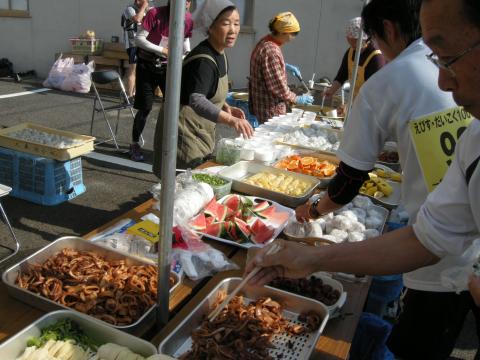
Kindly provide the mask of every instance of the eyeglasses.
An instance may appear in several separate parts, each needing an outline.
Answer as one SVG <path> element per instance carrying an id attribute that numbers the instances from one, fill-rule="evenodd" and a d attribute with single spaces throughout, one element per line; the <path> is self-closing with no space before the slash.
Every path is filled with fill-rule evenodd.
<path id="1" fill-rule="evenodd" d="M 429 60 L 440 69 L 443 69 L 449 71 L 449 72 L 454 78 L 456 75 L 454 71 L 451 67 L 452 65 L 464 56 L 471 52 L 472 51 L 477 47 L 480 45 L 480 41 L 462 52 L 458 55 L 455 56 L 451 59 L 447 61 L 442 61 L 444 60 L 439 59 L 438 55 L 432 52 L 431 54 L 427 55 L 426 56 L 428 60 Z"/>

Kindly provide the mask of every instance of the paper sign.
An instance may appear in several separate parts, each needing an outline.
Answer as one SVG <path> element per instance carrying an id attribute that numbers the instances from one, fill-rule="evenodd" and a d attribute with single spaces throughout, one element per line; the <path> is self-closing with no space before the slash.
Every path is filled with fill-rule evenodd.
<path id="1" fill-rule="evenodd" d="M 149 220 L 144 220 L 128 228 L 127 233 L 134 235 L 140 236 L 153 243 L 159 242 L 159 225 L 156 224 Z"/>
<path id="2" fill-rule="evenodd" d="M 453 158 L 457 141 L 473 119 L 472 115 L 467 112 L 461 107 L 457 107 L 430 114 L 409 122 L 409 127 L 412 139 L 423 175 L 429 192 L 433 191 L 443 178 Z"/>

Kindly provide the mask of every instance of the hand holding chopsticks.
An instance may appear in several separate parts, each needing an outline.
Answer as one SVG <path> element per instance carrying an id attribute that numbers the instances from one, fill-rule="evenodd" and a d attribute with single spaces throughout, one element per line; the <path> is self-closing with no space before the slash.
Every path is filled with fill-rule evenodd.
<path id="1" fill-rule="evenodd" d="M 248 281 L 256 275 L 261 269 L 261 267 L 255 267 L 240 283 L 227 297 L 223 302 L 219 305 L 209 314 L 208 319 L 209 321 L 213 321 L 228 304 L 235 296 L 245 285 Z M 270 248 L 265 255 L 271 255 L 277 252 L 281 249 L 281 245 L 274 242 Z"/>

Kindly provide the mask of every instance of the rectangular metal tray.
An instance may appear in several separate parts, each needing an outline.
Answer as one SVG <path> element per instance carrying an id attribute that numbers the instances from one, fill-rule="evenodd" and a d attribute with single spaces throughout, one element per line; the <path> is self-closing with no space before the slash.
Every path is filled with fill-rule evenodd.
<path id="1" fill-rule="evenodd" d="M 340 161 L 336 156 L 329 154 L 318 153 L 314 153 L 304 150 L 297 150 L 296 154 L 303 157 L 312 157 L 321 160 L 321 161 L 326 160 L 338 166 L 340 162 Z M 320 181 L 319 187 L 321 188 L 329 186 L 328 185 L 335 175 L 332 176 L 320 178 L 319 176 L 318 180 Z M 290 155 L 280 159 L 273 164 L 274 167 L 278 167 L 277 166 L 283 159 L 292 156 Z"/>
<path id="2" fill-rule="evenodd" d="M 240 162 L 220 171 L 219 175 L 227 178 L 232 179 L 232 189 L 239 192 L 255 196 L 262 197 L 272 200 L 289 207 L 295 207 L 306 202 L 313 193 L 316 187 L 320 184 L 320 180 L 312 176 L 301 174 L 279 169 L 269 166 L 264 165 L 260 163 L 247 161 L 240 161 Z M 297 178 L 311 183 L 311 187 L 300 197 L 291 196 L 278 192 L 262 188 L 254 185 L 248 184 L 243 181 L 251 176 L 264 171 L 275 174 L 283 174 Z"/>
<path id="3" fill-rule="evenodd" d="M 157 350 L 154 345 L 142 339 L 133 336 L 109 326 L 103 322 L 83 314 L 69 310 L 57 310 L 46 314 L 16 334 L 11 337 L 0 345 L 0 352 L 2 360 L 14 360 L 22 354 L 27 346 L 27 342 L 30 338 L 40 336 L 42 329 L 60 320 L 69 319 L 78 324 L 80 328 L 99 344 L 114 343 L 127 347 L 133 352 L 146 357 L 157 354 Z"/>
<path id="4" fill-rule="evenodd" d="M 292 322 L 297 322 L 298 315 L 303 312 L 314 311 L 322 317 L 322 322 L 318 330 L 311 333 L 298 336 L 288 336 L 285 334 L 281 334 L 274 336 L 273 343 L 275 347 L 269 351 L 270 355 L 274 358 L 279 354 L 283 354 L 283 359 L 308 359 L 313 351 L 318 340 L 329 318 L 329 311 L 326 306 L 314 300 L 303 297 L 267 286 L 263 287 L 251 287 L 247 285 L 243 288 L 241 292 L 244 296 L 245 301 L 249 302 L 264 297 L 269 297 L 278 302 L 283 306 L 283 315 Z M 241 282 L 242 278 L 227 278 L 218 284 L 211 292 L 179 325 L 167 338 L 163 340 L 159 346 L 159 353 L 169 355 L 177 358 L 192 348 L 191 332 L 200 326 L 202 320 L 209 312 L 215 301 L 218 292 L 222 290 L 230 292 Z M 286 344 L 289 342 L 294 344 L 290 347 Z"/>
<path id="5" fill-rule="evenodd" d="M 2 281 L 7 285 L 7 290 L 11 296 L 36 308 L 43 310 L 47 312 L 60 309 L 74 310 L 60 304 L 44 297 L 19 287 L 15 282 L 20 271 L 26 268 L 28 264 L 39 264 L 44 263 L 47 259 L 65 248 L 72 248 L 77 250 L 94 252 L 108 260 L 116 260 L 125 259 L 127 265 L 152 265 L 148 261 L 143 261 L 136 257 L 127 255 L 78 237 L 69 236 L 60 238 L 31 255 L 5 271 L 2 276 Z M 135 323 L 129 325 L 119 326 L 106 323 L 109 326 L 128 332 L 134 332 L 142 326 L 147 324 L 154 325 L 156 316 L 155 311 L 156 305 L 152 305 Z M 170 289 L 170 293 L 179 285 L 179 276 L 172 271 L 171 274 L 176 280 L 176 284 Z"/>
<path id="6" fill-rule="evenodd" d="M 95 138 L 90 136 L 76 134 L 71 132 L 58 130 L 31 123 L 23 123 L 0 130 L 0 146 L 48 158 L 51 158 L 60 161 L 67 161 L 90 152 L 94 150 L 94 142 Z M 10 137 L 9 134 L 10 134 L 27 128 L 34 129 L 43 132 L 62 136 L 83 141 L 83 143 L 66 148 L 58 148 L 44 144 L 36 143 Z"/>

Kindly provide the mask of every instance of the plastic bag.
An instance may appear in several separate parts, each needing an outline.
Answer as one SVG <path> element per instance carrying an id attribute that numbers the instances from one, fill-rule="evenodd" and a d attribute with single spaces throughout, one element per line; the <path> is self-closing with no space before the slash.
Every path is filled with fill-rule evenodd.
<path id="1" fill-rule="evenodd" d="M 212 275 L 217 272 L 238 269 L 238 266 L 226 257 L 222 252 L 215 249 L 201 240 L 200 236 L 193 231 L 186 223 L 176 226 L 174 230 L 176 239 L 172 252 L 172 258 L 180 263 L 186 275 L 193 280 L 198 280 Z"/>
<path id="2" fill-rule="evenodd" d="M 176 181 L 174 204 L 174 221 L 173 225 L 176 226 L 178 221 L 188 221 L 209 203 L 213 199 L 214 195 L 212 187 L 205 183 L 199 183 L 193 180 L 191 170 L 186 170 L 188 171 L 177 176 Z M 154 198 L 159 202 L 153 207 L 160 211 L 161 184 L 157 184 L 152 187 L 151 191 Z"/>
<path id="3" fill-rule="evenodd" d="M 446 269 L 441 272 L 441 282 L 443 286 L 455 292 L 459 293 L 468 289 L 468 279 L 470 275 L 475 272 L 475 268 L 480 260 L 480 239 L 476 239 L 473 243 L 463 254 L 461 257 L 461 262 L 465 265 L 461 266 L 456 266 Z"/>
<path id="4" fill-rule="evenodd" d="M 81 93 L 87 93 L 90 91 L 91 83 L 91 74 L 94 69 L 94 65 L 93 61 L 87 64 L 74 64 L 74 58 L 66 58 L 64 59 L 60 56 L 55 62 L 52 67 L 47 78 L 43 83 L 43 86 L 56 89 Z"/>

